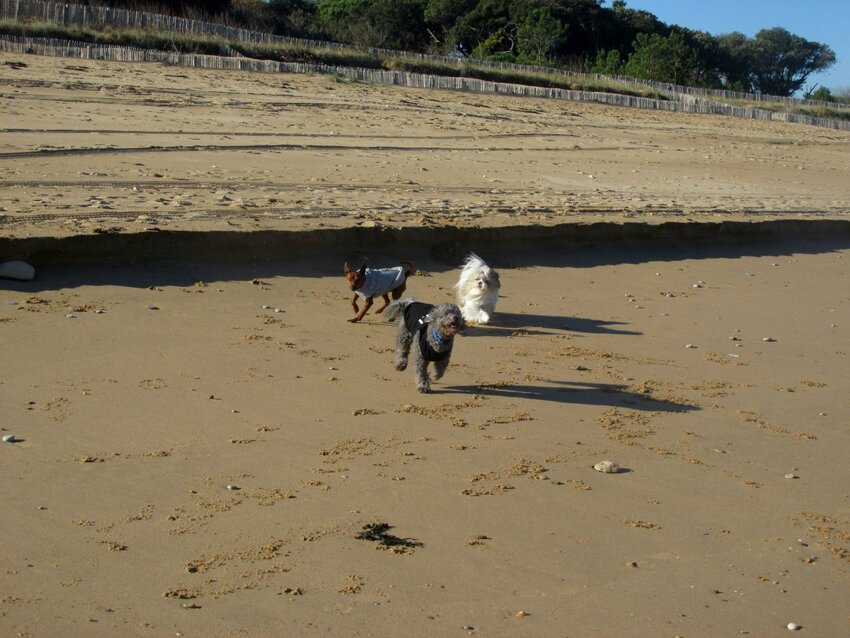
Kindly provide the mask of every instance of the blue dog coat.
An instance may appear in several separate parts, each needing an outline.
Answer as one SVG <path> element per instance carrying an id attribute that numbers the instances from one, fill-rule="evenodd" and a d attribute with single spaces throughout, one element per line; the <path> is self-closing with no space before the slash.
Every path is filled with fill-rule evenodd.
<path id="1" fill-rule="evenodd" d="M 369 299 L 376 296 L 387 294 L 405 282 L 407 274 L 405 267 L 399 265 L 398 267 L 379 269 L 366 269 L 364 282 L 360 288 L 353 292 L 364 299 Z"/>

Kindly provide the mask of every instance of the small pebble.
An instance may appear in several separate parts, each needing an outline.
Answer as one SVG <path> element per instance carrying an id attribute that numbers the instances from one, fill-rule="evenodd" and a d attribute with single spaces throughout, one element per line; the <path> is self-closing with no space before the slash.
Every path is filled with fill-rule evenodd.
<path id="1" fill-rule="evenodd" d="M 157 306 L 153 305 L 149 305 L 148 304 L 147 309 L 152 310 L 159 310 L 159 308 Z"/>
<path id="2" fill-rule="evenodd" d="M 802 627 L 802 626 L 792 622 L 793 623 L 788 623 L 787 628 L 788 630 L 793 631 L 797 631 L 803 628 Z"/>
<path id="3" fill-rule="evenodd" d="M 463 630 L 468 631 L 474 631 L 474 627 L 469 625 L 466 625 L 462 627 Z"/>
<path id="4" fill-rule="evenodd" d="M 235 485 L 229 484 L 226 487 L 226 489 L 233 491 L 237 491 L 242 489 Z"/>
<path id="5" fill-rule="evenodd" d="M 762 341 L 767 342 L 774 342 L 777 340 L 771 337 L 764 337 L 762 340 Z"/>
<path id="6" fill-rule="evenodd" d="M 16 441 L 16 439 L 14 435 L 10 434 L 2 436 L 2 440 L 3 442 L 12 443 Z"/>
<path id="7" fill-rule="evenodd" d="M 95 314 L 102 314 L 106 312 L 104 309 L 97 309 L 93 312 L 95 312 Z"/>
<path id="8" fill-rule="evenodd" d="M 515 614 L 516 617 L 521 618 L 529 615 L 528 612 L 527 612 L 520 610 L 519 612 L 518 610 Z"/>
<path id="9" fill-rule="evenodd" d="M 785 474 L 785 478 L 788 479 L 795 479 L 799 478 L 799 476 L 795 474 L 791 473 L 787 473 L 789 474 Z"/>
<path id="10" fill-rule="evenodd" d="M 261 308 L 264 309 L 270 309 L 270 306 L 268 305 L 262 305 Z"/>
<path id="11" fill-rule="evenodd" d="M 697 347 L 696 345 L 692 344 L 686 344 L 685 348 L 692 349 Z"/>
<path id="12" fill-rule="evenodd" d="M 72 314 L 68 313 L 70 314 L 65 315 L 65 318 L 72 319 L 76 318 L 76 315 Z"/>
<path id="13" fill-rule="evenodd" d="M 280 308 L 275 308 L 275 313 L 280 313 L 285 312 Z"/>

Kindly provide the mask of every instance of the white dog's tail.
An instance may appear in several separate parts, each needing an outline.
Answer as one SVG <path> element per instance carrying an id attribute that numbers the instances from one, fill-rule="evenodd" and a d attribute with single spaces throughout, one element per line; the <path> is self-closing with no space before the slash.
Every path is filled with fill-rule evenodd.
<path id="1" fill-rule="evenodd" d="M 476 253 L 470 252 L 464 260 L 463 265 L 463 269 L 468 271 L 473 270 L 477 270 L 481 268 L 487 268 L 488 266 L 486 262 L 480 257 Z"/>
<path id="2" fill-rule="evenodd" d="M 412 297 L 407 297 L 391 302 L 387 308 L 385 314 L 390 321 L 395 321 L 402 317 L 407 306 L 416 300 Z"/>

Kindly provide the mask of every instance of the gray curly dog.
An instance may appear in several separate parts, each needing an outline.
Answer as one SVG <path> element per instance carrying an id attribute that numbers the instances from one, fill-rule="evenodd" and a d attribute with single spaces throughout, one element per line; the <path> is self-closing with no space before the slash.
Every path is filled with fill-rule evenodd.
<path id="1" fill-rule="evenodd" d="M 441 379 L 448 367 L 456 334 L 466 326 L 461 311 L 457 305 L 450 303 L 435 305 L 417 302 L 412 298 L 405 298 L 391 303 L 385 312 L 391 321 L 399 320 L 396 338 L 395 367 L 398 371 L 406 370 L 411 347 L 413 351 L 413 367 L 417 388 L 421 392 L 426 393 L 431 391 L 428 365 L 433 363 L 433 380 Z"/>

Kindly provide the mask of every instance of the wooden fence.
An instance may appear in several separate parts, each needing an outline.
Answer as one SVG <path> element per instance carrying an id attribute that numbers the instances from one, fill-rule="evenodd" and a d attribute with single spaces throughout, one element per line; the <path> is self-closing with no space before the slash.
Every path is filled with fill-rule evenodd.
<path id="1" fill-rule="evenodd" d="M 146 13 L 100 6 L 92 6 L 35 0 L 0 0 L 0 20 L 41 20 L 65 26 L 88 26 L 94 28 L 126 28 L 154 30 L 170 33 L 187 33 L 217 36 L 228 40 L 338 50 L 351 50 L 356 47 L 332 42 L 293 38 L 233 27 L 227 25 L 158 14 Z M 726 100 L 760 101 L 827 106 L 833 109 L 850 109 L 850 104 L 797 99 L 798 98 L 690 87 L 649 81 L 626 76 L 607 76 L 569 71 L 562 69 L 479 60 L 470 60 L 453 55 L 441 56 L 374 48 L 363 48 L 357 50 L 380 56 L 403 57 L 463 67 L 469 65 L 479 68 L 548 73 L 589 79 L 595 81 L 610 81 L 637 87 L 650 88 L 671 99 L 680 99 L 683 95 Z"/>
<path id="2" fill-rule="evenodd" d="M 288 63 L 242 57 L 201 55 L 169 51 L 140 49 L 131 47 L 93 44 L 62 40 L 26 38 L 15 36 L 0 36 L 0 51 L 22 54 L 32 54 L 126 62 L 155 62 L 203 69 L 234 70 L 274 73 L 303 73 L 332 75 L 370 83 L 429 89 L 457 90 L 597 103 L 615 106 L 693 113 L 722 115 L 750 119 L 797 123 L 850 131 L 850 122 L 827 119 L 789 113 L 779 113 L 761 109 L 724 104 L 685 95 L 682 100 L 661 100 L 601 92 L 579 91 L 487 81 L 471 78 L 442 76 L 395 71 L 296 63 Z"/>

